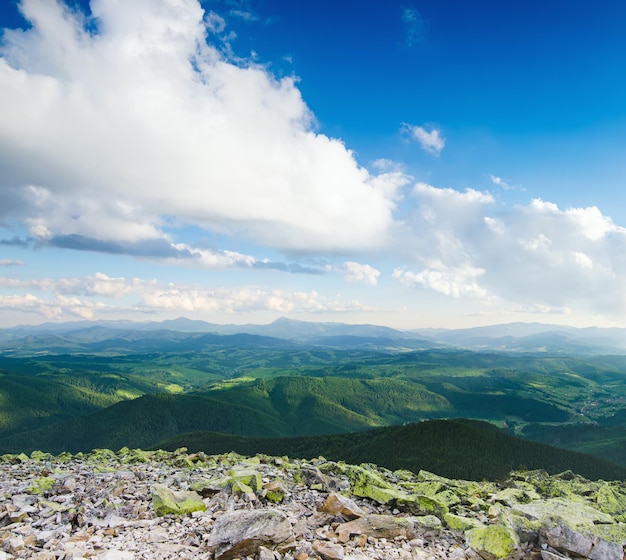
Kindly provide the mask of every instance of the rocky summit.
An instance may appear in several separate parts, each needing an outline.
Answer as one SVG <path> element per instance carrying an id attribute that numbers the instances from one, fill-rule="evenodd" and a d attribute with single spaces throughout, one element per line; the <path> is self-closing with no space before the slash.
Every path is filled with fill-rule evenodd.
<path id="1" fill-rule="evenodd" d="M 504 482 L 479 482 L 447 479 L 428 472 L 391 471 L 368 464 L 352 465 L 320 458 L 309 461 L 259 455 L 247 458 L 233 453 L 214 457 L 201 453 L 125 450 L 96 450 L 88 454 L 54 456 L 40 452 L 0 457 L 0 559 L 78 560 L 84 558 L 111 560 L 164 559 L 344 560 L 441 559 L 468 560 L 590 558 L 594 560 L 623 560 L 626 541 L 626 482 L 590 481 L 568 471 L 551 477 L 544 471 L 513 472 Z"/>

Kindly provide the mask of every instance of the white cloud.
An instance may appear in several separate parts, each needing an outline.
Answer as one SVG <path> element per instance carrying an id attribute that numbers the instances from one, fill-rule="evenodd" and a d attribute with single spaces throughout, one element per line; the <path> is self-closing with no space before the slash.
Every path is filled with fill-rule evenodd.
<path id="1" fill-rule="evenodd" d="M 371 167 L 383 172 L 390 171 L 396 172 L 397 171 L 402 171 L 402 164 L 393 160 L 385 158 L 380 158 L 375 160 L 371 163 Z"/>
<path id="2" fill-rule="evenodd" d="M 222 33 L 226 27 L 226 23 L 223 17 L 215 12 L 211 11 L 206 13 L 204 19 L 207 29 L 215 33 Z"/>
<path id="3" fill-rule="evenodd" d="M 435 127 L 430 130 L 420 126 L 403 123 L 402 127 L 402 131 L 409 134 L 412 139 L 417 140 L 424 150 L 433 155 L 439 155 L 445 146 L 445 138 L 441 135 L 441 131 Z"/>
<path id="4" fill-rule="evenodd" d="M 491 178 L 492 183 L 500 187 L 505 190 L 510 190 L 514 189 L 514 187 L 508 184 L 505 180 L 498 176 L 495 176 L 491 174 L 489 174 L 490 180 Z"/>
<path id="5" fill-rule="evenodd" d="M 380 271 L 370 265 L 347 261 L 337 268 L 344 273 L 345 278 L 349 282 L 362 283 L 371 286 L 376 286 L 380 275 Z"/>
<path id="6" fill-rule="evenodd" d="M 496 206 L 493 197 L 488 193 L 468 189 L 463 192 L 419 183 L 413 189 L 418 208 L 406 221 L 406 229 L 402 232 L 413 251 L 404 253 L 407 265 L 396 269 L 393 277 L 405 285 L 426 288 L 454 297 L 473 296 L 488 302 L 508 302 L 517 308 L 584 311 L 591 313 L 621 314 L 626 308 L 626 229 L 618 226 L 595 207 L 560 209 L 556 204 L 536 199 L 527 204 L 510 207 Z"/>
<path id="7" fill-rule="evenodd" d="M 48 320 L 59 320 L 79 317 L 83 319 L 94 319 L 96 311 L 104 309 L 104 305 L 100 303 L 95 303 L 74 298 L 68 298 L 60 295 L 50 299 L 44 299 L 28 293 L 24 294 L 0 295 L 0 309 L 5 311 L 10 310 L 16 310 L 22 313 L 33 313 L 42 317 Z"/>
<path id="8" fill-rule="evenodd" d="M 572 253 L 575 261 L 581 268 L 588 269 L 593 269 L 593 262 L 585 253 L 576 251 Z"/>
<path id="9" fill-rule="evenodd" d="M 0 294 L 0 309 L 37 314 L 49 319 L 60 320 L 78 316 L 86 319 L 101 318 L 105 314 L 122 311 L 138 315 L 158 313 L 190 314 L 208 314 L 233 315 L 258 312 L 297 313 L 337 313 L 370 311 L 374 308 L 353 300 L 331 299 L 314 291 L 272 289 L 256 286 L 217 286 L 211 287 L 195 284 L 165 284 L 154 279 L 111 277 L 101 272 L 92 276 L 34 280 L 20 280 L 0 277 L 0 288 L 5 291 L 22 292 Z M 362 275 L 366 272 L 367 265 L 363 265 Z M 377 271 L 371 270 L 370 275 L 375 276 Z"/>
<path id="10" fill-rule="evenodd" d="M 439 261 L 434 261 L 421 271 L 416 273 L 399 268 L 394 270 L 393 277 L 408 287 L 419 285 L 451 297 L 458 298 L 465 296 L 473 296 L 483 298 L 487 297 L 487 291 L 480 286 L 477 279 L 485 274 L 485 270 L 466 265 L 459 267 L 451 268 Z"/>
<path id="11" fill-rule="evenodd" d="M 543 314 L 566 315 L 571 314 L 571 310 L 567 307 L 554 307 L 547 305 L 536 304 L 534 305 L 529 305 L 517 306 L 513 308 L 513 312 L 518 313 Z"/>
<path id="12" fill-rule="evenodd" d="M 112 277 L 99 272 L 92 276 L 51 279 L 47 278 L 41 279 L 20 280 L 11 278 L 0 277 L 0 288 L 16 290 L 20 289 L 33 291 L 48 292 L 62 296 L 78 296 L 82 297 L 101 296 L 107 298 L 121 298 L 130 294 L 139 294 L 154 289 L 157 285 L 156 280 L 145 280 L 138 278 Z"/>
<path id="13" fill-rule="evenodd" d="M 24 266 L 25 263 L 23 261 L 6 259 L 0 259 L 0 266 Z"/>
<path id="14" fill-rule="evenodd" d="M 383 246 L 387 239 L 401 182 L 393 175 L 374 176 L 358 164 L 343 142 L 312 131 L 313 118 L 292 78 L 275 79 L 265 68 L 246 61 L 231 62 L 206 40 L 209 29 L 223 28 L 217 16 L 205 17 L 197 0 L 160 0 L 125 3 L 108 0 L 92 1 L 92 12 L 99 29 L 95 35 L 83 28 L 83 17 L 56 1 L 22 0 L 22 10 L 33 26 L 26 31 L 6 30 L 0 52 L 0 96 L 11 111 L 0 112 L 1 218 L 7 223 L 28 223 L 32 234 L 44 240 L 58 236 L 78 235 L 107 241 L 163 239 L 163 216 L 175 216 L 180 224 L 190 224 L 225 235 L 242 236 L 268 246 L 302 251 L 355 250 Z"/>

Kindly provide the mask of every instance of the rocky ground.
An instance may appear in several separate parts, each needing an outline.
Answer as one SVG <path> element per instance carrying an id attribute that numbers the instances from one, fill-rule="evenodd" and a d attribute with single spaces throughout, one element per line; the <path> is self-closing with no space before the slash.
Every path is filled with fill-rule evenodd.
<path id="1" fill-rule="evenodd" d="M 44 560 L 93 558 L 111 560 L 164 559 L 344 560 L 387 559 L 424 560 L 428 559 L 491 560 L 507 558 L 623 560 L 626 541 L 626 482 L 591 482 L 569 472 L 550 477 L 544 471 L 516 472 L 504 483 L 449 480 L 427 472 L 389 471 L 369 465 L 356 466 L 324 460 L 300 461 L 264 456 L 245 458 L 235 454 L 212 456 L 180 450 L 173 453 L 122 449 L 117 454 L 103 449 L 87 454 L 53 456 L 35 451 L 32 455 L 7 455 L 0 458 L 0 559 L 33 558 Z"/>

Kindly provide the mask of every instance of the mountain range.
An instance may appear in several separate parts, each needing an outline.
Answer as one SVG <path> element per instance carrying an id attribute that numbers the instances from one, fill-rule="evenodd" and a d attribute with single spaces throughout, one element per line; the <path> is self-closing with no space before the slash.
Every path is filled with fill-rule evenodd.
<path id="1" fill-rule="evenodd" d="M 583 328 L 537 323 L 515 323 L 460 329 L 431 329 L 399 330 L 377 325 L 298 321 L 281 317 L 270 324 L 219 324 L 181 318 L 156 322 L 110 321 L 81 321 L 61 323 L 46 323 L 35 326 L 22 326 L 0 329 L 0 350 L 14 346 L 19 342 L 20 346 L 36 346 L 71 349 L 73 344 L 91 344 L 116 338 L 139 341 L 146 341 L 158 334 L 160 339 L 167 330 L 170 340 L 183 340 L 186 335 L 198 337 L 199 333 L 221 335 L 245 334 L 279 339 L 283 341 L 336 348 L 360 348 L 404 350 L 414 350 L 434 348 L 461 348 L 476 351 L 486 351 L 572 355 L 589 355 L 626 354 L 626 329 L 590 327 Z"/>

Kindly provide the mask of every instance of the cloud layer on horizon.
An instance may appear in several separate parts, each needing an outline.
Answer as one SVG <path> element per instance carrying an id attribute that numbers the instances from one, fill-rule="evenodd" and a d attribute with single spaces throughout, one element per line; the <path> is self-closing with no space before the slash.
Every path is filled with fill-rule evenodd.
<path id="1" fill-rule="evenodd" d="M 111 277 L 102 272 L 88 277 L 49 278 L 34 280 L 20 280 L 0 277 L 0 290 L 17 292 L 4 295 L 0 294 L 0 310 L 37 315 L 49 320 L 73 318 L 90 319 L 106 317 L 121 313 L 137 317 L 153 313 L 193 314 L 206 312 L 233 315 L 248 312 L 269 311 L 279 313 L 337 313 L 371 311 L 376 309 L 353 300 L 349 301 L 337 297 L 329 298 L 315 291 L 272 289 L 256 286 L 230 286 L 210 287 L 188 284 L 165 284 L 153 279 L 147 280 L 139 278 Z"/>

